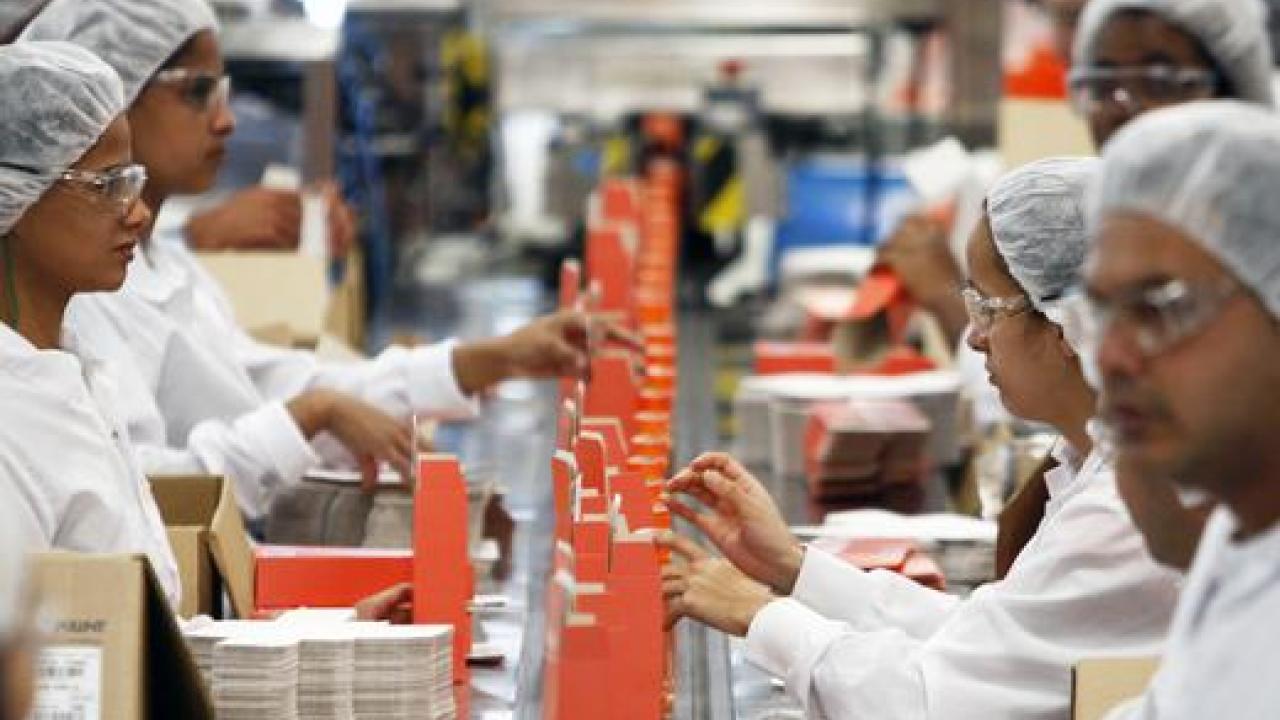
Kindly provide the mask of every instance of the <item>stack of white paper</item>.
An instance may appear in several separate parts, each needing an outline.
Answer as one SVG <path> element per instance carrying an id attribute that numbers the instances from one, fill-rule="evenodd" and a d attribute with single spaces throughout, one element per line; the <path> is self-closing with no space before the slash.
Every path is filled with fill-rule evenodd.
<path id="1" fill-rule="evenodd" d="M 448 626 L 396 626 L 355 622 L 355 655 L 354 704 L 357 720 L 394 720 L 452 718 L 456 713 L 453 691 L 452 647 L 453 629 Z"/>
<path id="2" fill-rule="evenodd" d="M 221 720 L 297 720 L 299 716 L 297 699 L 298 687 L 299 644 L 297 640 L 285 637 L 264 635 L 228 639 L 218 643 L 214 649 L 213 693 L 217 717 Z"/>
<path id="3" fill-rule="evenodd" d="M 354 635 L 342 626 L 328 628 L 299 626 L 300 644 L 297 704 L 298 716 L 307 720 L 352 720 L 354 716 Z"/>

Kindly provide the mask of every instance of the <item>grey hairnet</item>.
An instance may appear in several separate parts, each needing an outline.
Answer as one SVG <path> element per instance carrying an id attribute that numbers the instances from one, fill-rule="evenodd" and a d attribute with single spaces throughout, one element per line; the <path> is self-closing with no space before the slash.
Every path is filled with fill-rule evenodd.
<path id="1" fill-rule="evenodd" d="M 1207 101 L 1161 109 L 1140 117 L 1119 131 L 1104 151 L 1100 177 L 1089 197 L 1089 227 L 1096 228 L 1106 214 L 1121 211 L 1137 212 L 1167 224 L 1199 243 L 1262 300 L 1272 314 L 1280 318 L 1280 202 L 1275 193 L 1280 184 L 1280 119 L 1272 111 L 1236 101 Z"/>
<path id="2" fill-rule="evenodd" d="M 1085 213 L 1085 195 L 1099 165 L 1096 158 L 1062 157 L 1036 161 L 1006 174 L 992 187 L 987 196 L 987 215 L 996 249 L 1013 277 L 1038 309 L 1042 311 L 1078 283 L 1087 248 Z"/>
<path id="3" fill-rule="evenodd" d="M 1073 65 L 1079 68 L 1093 64 L 1098 43 L 1108 20 L 1116 13 L 1128 10 L 1147 11 L 1186 31 L 1200 42 L 1230 82 L 1238 99 L 1271 106 L 1275 103 L 1271 83 L 1273 58 L 1268 35 L 1266 9 L 1260 0 L 1091 0 L 1086 6 L 1081 18 L 1073 50 Z"/>
<path id="4" fill-rule="evenodd" d="M 98 140 L 111 123 L 126 110 L 120 79 L 112 68 L 86 50 L 70 43 L 52 42 L 33 42 L 0 46 L 0 235 L 8 233 L 26 211 L 53 185 L 57 178 L 83 156 Z"/>
<path id="5" fill-rule="evenodd" d="M 216 18 L 206 0 L 53 0 L 32 22 L 21 36 L 21 40 L 64 40 L 73 42 L 92 51 L 117 70 L 124 84 L 126 101 L 131 105 L 156 72 L 192 37 L 203 30 L 216 30 Z"/>

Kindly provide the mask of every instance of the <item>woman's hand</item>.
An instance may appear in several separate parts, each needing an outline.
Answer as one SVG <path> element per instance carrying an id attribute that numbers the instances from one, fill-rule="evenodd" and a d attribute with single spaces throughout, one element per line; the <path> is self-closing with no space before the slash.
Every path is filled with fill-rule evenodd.
<path id="1" fill-rule="evenodd" d="M 758 612 L 773 599 L 768 589 L 745 576 L 724 559 L 711 557 L 689 539 L 672 533 L 667 533 L 656 539 L 659 545 L 671 549 L 678 558 L 662 569 L 663 591 L 666 609 L 666 627 L 671 628 L 681 617 L 688 617 L 735 636 L 745 636 Z"/>
<path id="2" fill-rule="evenodd" d="M 772 498 L 760 482 L 732 457 L 723 453 L 708 453 L 697 458 L 683 471 L 667 483 L 667 492 L 673 496 L 686 495 L 698 500 L 707 510 L 698 512 L 676 496 L 667 501 L 671 512 L 693 524 L 740 570 L 780 595 L 790 595 L 799 573 L 803 553 Z"/>

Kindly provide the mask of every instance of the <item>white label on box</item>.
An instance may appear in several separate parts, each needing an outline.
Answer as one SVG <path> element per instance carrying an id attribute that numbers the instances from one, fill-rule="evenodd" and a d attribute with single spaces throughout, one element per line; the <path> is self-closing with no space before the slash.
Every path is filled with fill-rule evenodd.
<path id="1" fill-rule="evenodd" d="M 102 672 L 102 648 L 86 646 L 45 647 L 39 654 L 37 673 L 37 688 L 35 705 L 32 720 L 101 720 Z"/>

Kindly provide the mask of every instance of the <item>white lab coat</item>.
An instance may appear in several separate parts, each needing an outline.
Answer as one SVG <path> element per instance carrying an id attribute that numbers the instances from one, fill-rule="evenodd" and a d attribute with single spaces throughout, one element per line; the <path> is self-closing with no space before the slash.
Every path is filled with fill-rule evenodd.
<path id="1" fill-rule="evenodd" d="M 1174 620 L 1164 660 L 1147 693 L 1139 701 L 1109 715 L 1107 720 L 1196 720 L 1214 717 L 1233 720 L 1270 720 L 1280 716 L 1280 686 L 1276 676 L 1280 658 L 1280 522 L 1262 534 L 1241 543 L 1231 540 L 1238 526 L 1230 512 L 1221 507 L 1216 510 L 1205 531 Z"/>
<path id="2" fill-rule="evenodd" d="M 831 719 L 856 718 L 917 719 L 1064 718 L 1069 711 L 1071 667 L 1082 658 L 1158 654 L 1179 592 L 1179 576 L 1154 564 L 1116 491 L 1113 474 L 1100 454 L 1092 454 L 1081 464 L 1073 464 L 1064 445 L 1054 451 L 1062 465 L 1045 476 L 1051 496 L 1041 525 L 1003 580 L 980 588 L 965 601 L 927 588 L 883 570 L 865 573 L 814 548 L 808 550 L 792 598 L 771 602 L 754 618 L 747 636 L 747 658 L 786 681 L 789 692 L 802 703 L 809 717 Z"/>
<path id="3" fill-rule="evenodd" d="M 173 607 L 180 598 L 180 578 L 164 526 L 147 482 L 136 463 L 124 429 L 114 412 L 119 402 L 106 361 L 85 350 L 73 332 L 64 333 L 64 351 L 40 351 L 6 325 L 0 324 L 0 447 L 0 502 L 16 522 L 21 538 L 33 550 L 51 549 L 103 553 L 139 553 L 147 556 Z"/>
<path id="4" fill-rule="evenodd" d="M 452 372 L 452 342 L 411 350 L 391 348 L 372 360 L 353 364 L 322 363 L 311 353 L 272 347 L 256 341 L 236 324 L 226 295 L 181 243 L 155 237 L 131 267 L 122 292 L 78 297 L 71 302 L 68 322 L 86 335 L 92 344 L 135 375 L 119 382 L 129 387 L 122 410 L 145 471 L 152 473 L 218 473 L 233 478 L 240 506 L 249 518 L 263 518 L 277 490 L 299 480 L 305 470 L 322 462 L 341 462 L 345 457 L 331 437 L 322 436 L 308 444 L 283 405 L 310 388 L 328 388 L 356 395 L 399 418 L 413 414 L 468 418 L 477 412 L 476 401 L 463 395 Z"/>

